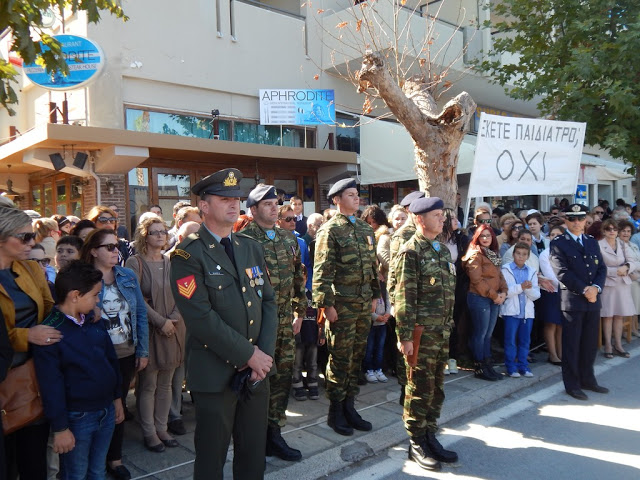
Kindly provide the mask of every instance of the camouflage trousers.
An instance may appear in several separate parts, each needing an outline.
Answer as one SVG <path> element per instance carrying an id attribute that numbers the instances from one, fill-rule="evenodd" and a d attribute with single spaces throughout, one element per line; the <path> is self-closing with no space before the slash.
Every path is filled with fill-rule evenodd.
<path id="1" fill-rule="evenodd" d="M 279 323 L 277 333 L 274 361 L 276 368 L 276 374 L 270 377 L 270 391 L 268 415 L 268 424 L 273 427 L 278 426 L 283 427 L 286 423 L 286 411 L 288 404 L 292 382 L 292 378 L 295 355 L 295 338 L 293 334 L 292 319 L 292 314 L 279 315 Z"/>
<path id="2" fill-rule="evenodd" d="M 405 397 L 403 417 L 405 428 L 411 437 L 423 436 L 428 432 L 437 432 L 437 426 L 445 396 L 444 391 L 444 368 L 448 359 L 450 330 L 442 327 L 425 327 L 421 338 L 416 367 L 410 367 L 405 360 L 407 376 L 407 385 L 405 389 Z"/>
<path id="3" fill-rule="evenodd" d="M 333 323 L 326 322 L 325 326 L 329 356 L 326 373 L 326 389 L 327 397 L 332 401 L 342 401 L 347 397 L 356 396 L 360 390 L 357 382 L 362 362 L 364 358 L 368 336 L 371 326 L 371 302 L 362 302 L 336 303 L 335 307 L 339 318 Z"/>

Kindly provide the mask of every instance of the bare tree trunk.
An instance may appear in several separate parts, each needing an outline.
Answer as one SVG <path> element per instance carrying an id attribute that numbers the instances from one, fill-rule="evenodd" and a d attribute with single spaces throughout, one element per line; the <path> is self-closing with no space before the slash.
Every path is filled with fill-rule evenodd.
<path id="1" fill-rule="evenodd" d="M 455 208 L 457 188 L 457 164 L 460 145 L 476 109 L 476 104 L 465 91 L 449 101 L 440 112 L 429 88 L 429 81 L 423 77 L 414 77 L 406 80 L 402 87 L 395 82 L 384 62 L 384 58 L 379 53 L 368 53 L 364 56 L 362 66 L 359 73 L 359 91 L 365 91 L 370 88 L 374 88 L 398 120 L 407 130 L 413 139 L 415 148 L 415 167 L 421 189 L 429 196 L 441 197 L 447 207 Z"/>

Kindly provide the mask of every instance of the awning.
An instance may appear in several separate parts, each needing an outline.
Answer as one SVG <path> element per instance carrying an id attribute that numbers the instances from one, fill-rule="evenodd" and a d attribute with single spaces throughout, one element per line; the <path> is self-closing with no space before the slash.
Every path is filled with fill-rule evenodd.
<path id="1" fill-rule="evenodd" d="M 367 117 L 360 117 L 360 148 L 361 180 L 362 184 L 370 184 L 400 181 L 413 180 L 417 178 L 414 167 L 415 161 L 413 141 L 403 125 L 397 123 L 377 120 L 373 120 Z M 475 137 L 471 135 L 466 135 L 460 147 L 457 174 L 471 173 L 474 156 Z"/>

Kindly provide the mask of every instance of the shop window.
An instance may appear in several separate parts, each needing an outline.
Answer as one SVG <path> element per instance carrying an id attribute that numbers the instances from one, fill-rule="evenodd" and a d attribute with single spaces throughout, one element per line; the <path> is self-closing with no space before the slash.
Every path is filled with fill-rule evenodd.
<path id="1" fill-rule="evenodd" d="M 205 117 L 153 111 L 129 108 L 126 108 L 126 129 L 133 131 L 167 134 L 181 136 L 204 138 L 211 138 L 213 135 L 212 130 L 213 126 L 211 117 Z M 231 122 L 227 120 L 222 120 L 218 119 L 219 131 L 219 140 L 230 140 L 230 134 Z"/>
<path id="2" fill-rule="evenodd" d="M 357 124 L 359 120 L 355 117 L 337 113 L 336 116 L 336 149 L 339 150 L 360 153 L 360 128 Z"/>
<path id="3" fill-rule="evenodd" d="M 149 173 L 147 168 L 142 168 L 138 167 L 129 171 L 128 176 L 129 206 L 129 210 L 131 217 L 130 224 L 132 235 L 137 225 L 139 216 L 148 210 L 150 201 L 149 182 Z"/>
<path id="4" fill-rule="evenodd" d="M 282 127 L 275 125 L 260 125 L 256 123 L 240 122 L 235 121 L 233 128 L 233 140 L 238 142 L 264 144 L 269 145 L 293 147 L 305 147 L 305 130 L 307 134 L 306 148 L 315 148 L 315 135 L 309 135 L 308 132 L 315 132 L 312 130 L 295 127 Z"/>
<path id="5" fill-rule="evenodd" d="M 182 201 L 190 202 L 191 198 L 191 186 L 190 175 L 186 174 L 158 173 L 157 177 L 158 189 L 157 194 L 158 200 L 158 204 L 162 208 L 163 218 L 168 226 L 171 226 L 173 219 L 172 217 L 173 207 L 177 202 Z"/>
<path id="6" fill-rule="evenodd" d="M 32 181 L 30 186 L 32 194 L 31 201 L 31 209 L 35 210 L 45 217 L 50 217 L 56 214 L 61 215 L 74 215 L 82 218 L 83 206 L 83 202 L 82 195 L 73 188 L 73 183 L 76 178 L 65 175 L 58 175 Z"/>

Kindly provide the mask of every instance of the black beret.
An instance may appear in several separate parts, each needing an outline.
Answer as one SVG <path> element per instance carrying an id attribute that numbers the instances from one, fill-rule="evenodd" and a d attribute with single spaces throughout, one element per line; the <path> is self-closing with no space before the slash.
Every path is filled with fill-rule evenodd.
<path id="1" fill-rule="evenodd" d="M 424 197 L 413 200 L 409 206 L 409 212 L 416 214 L 422 214 L 427 213 L 431 211 L 440 209 L 444 209 L 444 202 L 440 198 L 436 197 Z"/>
<path id="2" fill-rule="evenodd" d="M 566 215 L 569 216 L 585 216 L 588 212 L 588 208 L 581 204 L 576 204 L 569 205 L 565 210 Z"/>
<path id="3" fill-rule="evenodd" d="M 206 177 L 194 185 L 192 192 L 196 195 L 201 197 L 205 195 L 213 195 L 227 197 L 243 197 L 244 193 L 240 188 L 240 181 L 242 178 L 242 173 L 238 170 L 234 168 L 227 168 L 214 173 Z"/>
<path id="4" fill-rule="evenodd" d="M 422 198 L 425 196 L 424 192 L 418 191 L 413 191 L 405 196 L 400 202 L 400 205 L 406 208 L 407 207 L 411 204 L 413 200 L 420 198 Z"/>
<path id="5" fill-rule="evenodd" d="M 327 195 L 327 198 L 330 202 L 334 196 L 340 193 L 349 188 L 357 188 L 357 184 L 355 180 L 356 179 L 349 178 L 343 179 L 337 182 L 332 186 Z"/>
<path id="6" fill-rule="evenodd" d="M 249 194 L 246 203 L 246 208 L 256 205 L 261 201 L 271 199 L 277 199 L 278 197 L 276 188 L 274 186 L 261 184 L 255 187 Z"/>

